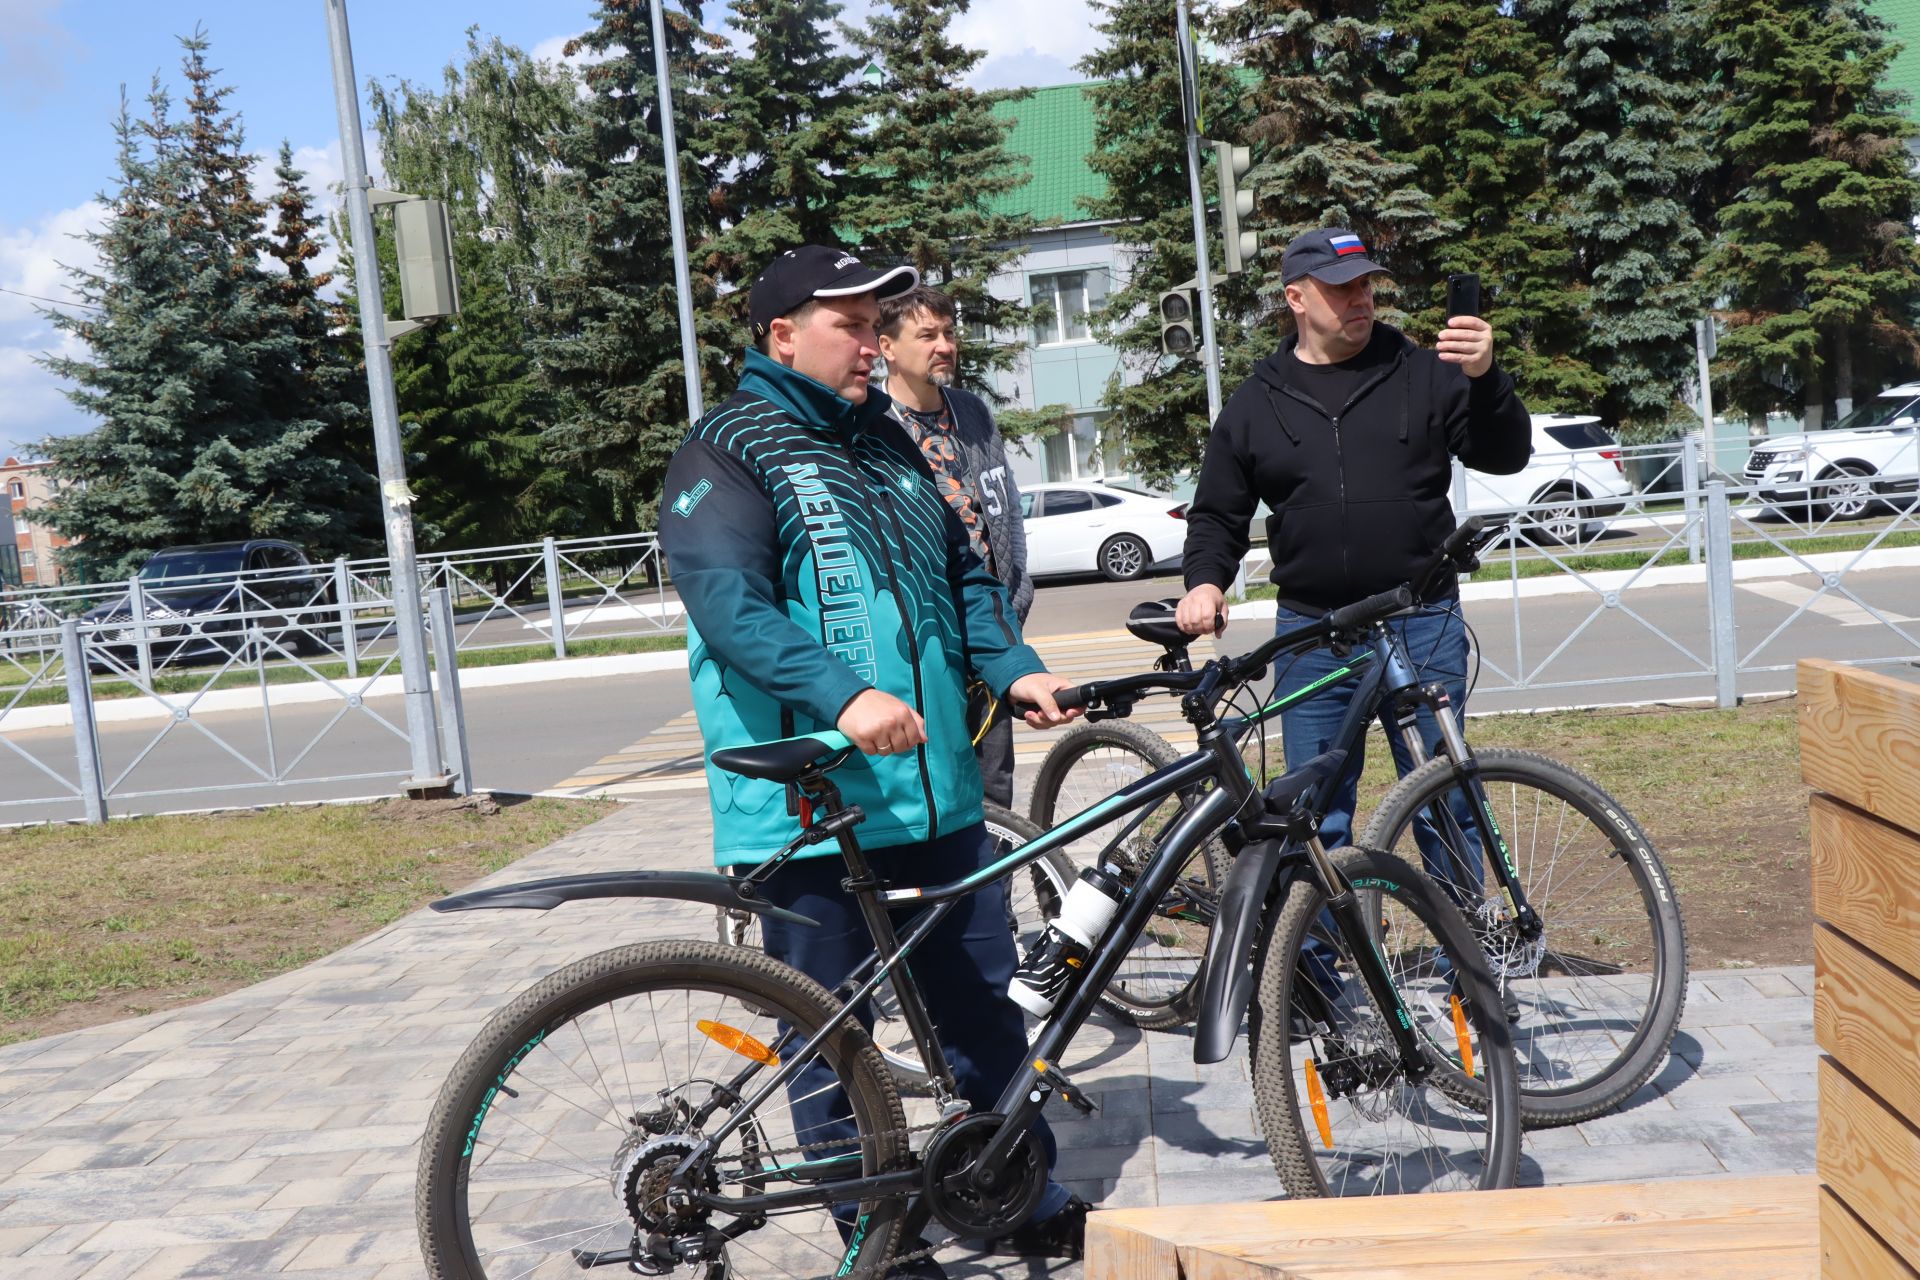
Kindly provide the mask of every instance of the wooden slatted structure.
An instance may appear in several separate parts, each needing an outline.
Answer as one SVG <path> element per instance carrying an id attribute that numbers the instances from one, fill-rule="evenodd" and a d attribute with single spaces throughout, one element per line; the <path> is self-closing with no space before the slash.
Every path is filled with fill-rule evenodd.
<path id="1" fill-rule="evenodd" d="M 1920 684 L 1824 660 L 1805 660 L 1798 671 L 1802 775 L 1815 792 L 1810 803 L 1815 951 L 1815 1035 L 1821 1050 L 1818 1149 L 1823 1278 L 1914 1280 L 1920 1276 Z"/>
<path id="2" fill-rule="evenodd" d="M 1814 792 L 1810 802 L 1815 938 L 1815 1031 L 1821 1057 L 1817 1177 L 1700 1179 L 1333 1202 L 1278 1202 L 1102 1212 L 1089 1219 L 1087 1280 L 1481 1280 L 1509 1277 L 1592 1277 L 1596 1280 L 1776 1280 L 1817 1276 L 1824 1280 L 1920 1280 L 1920 683 L 1823 660 L 1806 660 L 1798 670 L 1802 776 Z"/>

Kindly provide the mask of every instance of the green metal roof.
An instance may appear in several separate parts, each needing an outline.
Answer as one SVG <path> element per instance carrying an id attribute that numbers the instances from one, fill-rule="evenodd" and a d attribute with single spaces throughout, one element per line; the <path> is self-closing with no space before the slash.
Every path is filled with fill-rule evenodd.
<path id="1" fill-rule="evenodd" d="M 1891 38 L 1905 46 L 1893 63 L 1887 77 L 1887 86 L 1910 95 L 1904 109 L 1910 117 L 1920 117 L 1920 0 L 1872 0 L 1871 9 L 1892 28 Z"/>
<path id="2" fill-rule="evenodd" d="M 995 115 L 1016 121 L 1006 143 L 1010 151 L 1030 158 L 1031 181 L 991 202 L 991 211 L 998 214 L 1026 214 L 1038 219 L 1071 223 L 1088 221 L 1088 215 L 1079 203 L 1081 197 L 1097 198 L 1106 195 L 1106 180 L 1088 167 L 1087 158 L 1094 149 L 1094 114 L 1086 93 L 1091 84 L 1086 82 L 1034 89 L 1021 99 L 994 104 Z"/>

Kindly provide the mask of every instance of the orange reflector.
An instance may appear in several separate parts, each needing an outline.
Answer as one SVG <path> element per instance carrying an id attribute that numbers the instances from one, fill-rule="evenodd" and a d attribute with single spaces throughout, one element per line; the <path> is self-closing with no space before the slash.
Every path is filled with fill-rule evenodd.
<path id="1" fill-rule="evenodd" d="M 1327 1102 L 1315 1061 L 1310 1058 L 1304 1062 L 1307 1092 L 1316 1126 L 1324 1146 L 1330 1150 L 1334 1148 Z"/>
<path id="2" fill-rule="evenodd" d="M 721 1023 L 703 1019 L 695 1023 L 698 1030 L 728 1050 L 769 1066 L 778 1066 L 780 1060 L 765 1044 L 747 1033 Z"/>
<path id="3" fill-rule="evenodd" d="M 1470 1033 L 1463 1005 L 1459 996 L 1455 994 L 1450 997 L 1453 1024 L 1460 1053 L 1460 1059 L 1465 1073 L 1471 1077 L 1476 1074 Z"/>

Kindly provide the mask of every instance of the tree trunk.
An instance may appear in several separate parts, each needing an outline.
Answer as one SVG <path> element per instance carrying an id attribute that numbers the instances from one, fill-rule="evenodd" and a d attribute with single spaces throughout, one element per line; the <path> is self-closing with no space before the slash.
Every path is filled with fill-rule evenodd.
<path id="1" fill-rule="evenodd" d="M 1817 431 L 1821 428 L 1824 403 L 1824 382 L 1821 370 L 1810 361 L 1803 375 L 1804 402 L 1802 427 L 1806 431 Z"/>
<path id="2" fill-rule="evenodd" d="M 1852 411 L 1853 403 L 1854 381 L 1851 334 L 1845 327 L 1835 333 L 1834 350 L 1835 402 L 1834 409 L 1836 418 L 1842 418 Z"/>

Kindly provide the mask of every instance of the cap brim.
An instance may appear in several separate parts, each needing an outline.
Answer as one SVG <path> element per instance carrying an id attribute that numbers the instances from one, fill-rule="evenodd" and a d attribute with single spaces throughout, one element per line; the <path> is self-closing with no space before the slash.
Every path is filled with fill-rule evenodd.
<path id="1" fill-rule="evenodd" d="M 855 279 L 832 288 L 815 290 L 811 297 L 826 298 L 853 296 L 870 293 L 881 299 L 892 297 L 914 288 L 920 282 L 917 269 L 909 265 L 900 265 L 885 271 L 865 270 L 857 274 Z"/>
<path id="2" fill-rule="evenodd" d="M 1359 255 L 1338 261 L 1325 267 L 1312 270 L 1304 273 L 1326 284 L 1341 285 L 1368 274 L 1390 274 L 1387 270 L 1363 255 Z"/>

